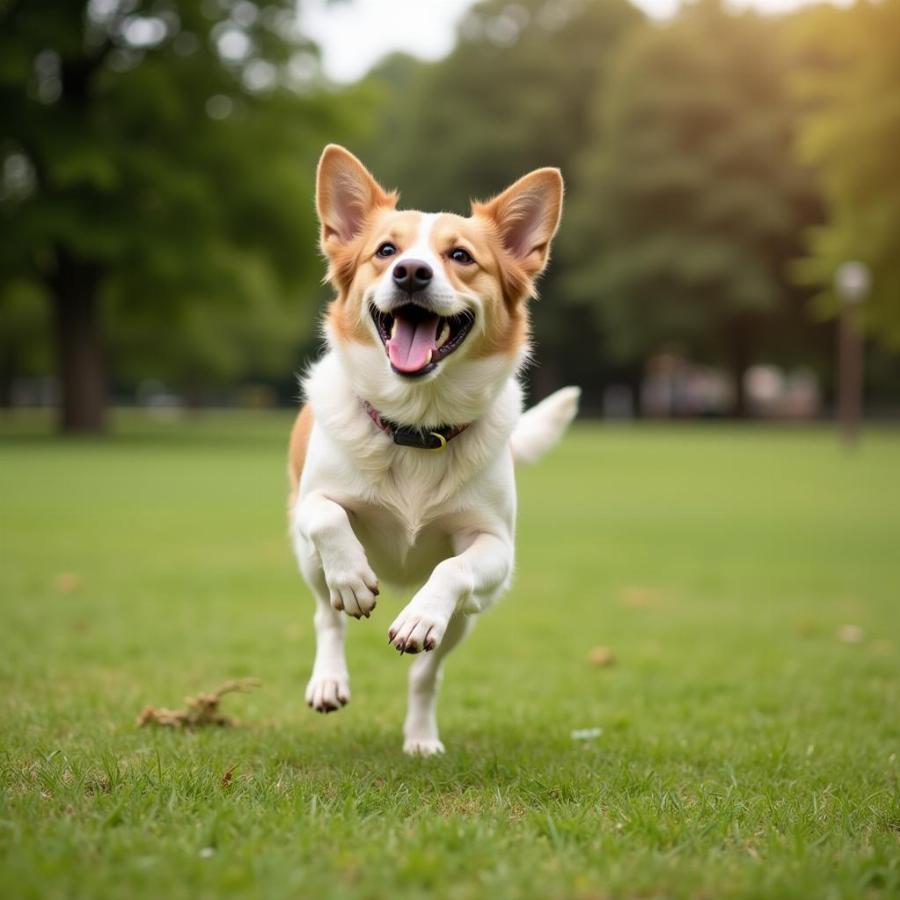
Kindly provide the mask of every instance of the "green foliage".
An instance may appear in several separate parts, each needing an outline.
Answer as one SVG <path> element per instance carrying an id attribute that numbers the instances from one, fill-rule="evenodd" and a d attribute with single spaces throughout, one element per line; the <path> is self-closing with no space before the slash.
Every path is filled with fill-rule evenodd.
<path id="1" fill-rule="evenodd" d="M 50 322 L 45 298 L 38 284 L 27 279 L 14 279 L 0 284 L 0 379 L 7 379 L 15 375 L 34 375 L 46 373 L 50 363 Z"/>
<path id="2" fill-rule="evenodd" d="M 347 626 L 354 699 L 338 714 L 317 717 L 302 701 L 313 652 L 312 600 L 303 588 L 285 540 L 283 468 L 288 416 L 210 416 L 173 426 L 123 416 L 109 441 L 61 444 L 0 425 L 0 556 L 0 735 L 0 895 L 14 897 L 169 898 L 452 898 L 456 900 L 598 898 L 825 898 L 887 900 L 898 895 L 898 686 L 900 481 L 895 477 L 900 435 L 872 432 L 852 460 L 837 452 L 833 434 L 824 430 L 577 428 L 544 464 L 521 472 L 518 572 L 513 590 L 449 659 L 440 710 L 446 757 L 408 760 L 399 751 L 408 660 L 388 650 L 385 631 L 406 596 L 384 590 L 372 619 Z M 183 698 L 243 675 L 262 679 L 260 690 L 227 698 L 223 709 L 242 723 L 238 728 L 175 733 L 137 728 L 135 718 L 146 704 L 181 706 Z M 592 668 L 587 655 L 598 644 L 616 652 L 615 666 Z M 860 643 L 843 643 L 837 633 L 848 623 L 862 628 Z M 602 728 L 595 740 L 573 741 L 573 729 Z"/>
<path id="3" fill-rule="evenodd" d="M 170 383 L 196 391 L 205 387 L 230 386 L 248 374 L 256 378 L 283 380 L 290 371 L 302 336 L 308 335 L 316 321 L 315 302 L 320 293 L 312 283 L 303 297 L 285 292 L 273 277 L 270 266 L 264 261 L 246 257 L 234 264 L 232 279 L 240 284 L 241 302 L 223 302 L 218 295 L 201 293 L 185 297 L 185 301 L 167 313 L 162 334 L 157 311 L 152 306 L 134 307 L 121 297 L 110 297 L 108 331 L 112 338 L 115 370 L 121 381 L 134 385 L 149 373 Z"/>
<path id="4" fill-rule="evenodd" d="M 403 189 L 403 203 L 414 208 L 445 209 L 467 214 L 469 196 L 485 199 L 528 171 L 541 166 L 558 166 L 567 170 L 589 139 L 591 102 L 602 87 L 612 51 L 624 32 L 641 21 L 638 13 L 623 0 L 600 2 L 581 0 L 536 0 L 513 4 L 500 0 L 489 0 L 476 6 L 461 24 L 457 49 L 444 61 L 412 70 L 400 59 L 395 59 L 373 75 L 374 82 L 383 82 L 390 92 L 383 128 L 372 146 L 371 160 L 386 183 Z"/>
<path id="5" fill-rule="evenodd" d="M 798 50 L 807 60 L 797 87 L 808 108 L 798 146 L 803 159 L 818 168 L 828 221 L 810 234 L 810 254 L 796 269 L 801 280 L 819 288 L 815 307 L 821 316 L 834 317 L 839 305 L 832 288 L 836 268 L 846 260 L 862 260 L 872 271 L 872 291 L 864 310 L 865 327 L 889 350 L 900 351 L 900 116 L 900 0 L 885 0 L 879 3 L 861 2 L 847 10 L 817 9 L 800 19 L 796 31 Z"/>
<path id="6" fill-rule="evenodd" d="M 145 347 L 146 374 L 210 377 L 287 365 L 285 350 L 314 319 L 310 306 L 319 272 L 311 195 L 315 160 L 325 139 L 345 130 L 347 101 L 324 94 L 317 82 L 317 51 L 295 31 L 295 3 L 282 0 L 268 2 L 176 0 L 91 0 L 89 4 L 10 0 L 0 7 L 0 99 L 4 112 L 0 149 L 4 175 L 0 215 L 5 240 L 0 248 L 0 278 L 25 278 L 48 286 L 59 303 L 73 281 L 82 280 L 103 299 L 103 322 L 114 357 L 135 363 L 135 340 Z M 252 335 L 259 313 L 272 340 L 262 349 Z"/>
<path id="7" fill-rule="evenodd" d="M 799 250 L 798 235 L 816 209 L 810 180 L 790 155 L 796 112 L 789 101 L 787 77 L 790 61 L 781 45 L 778 23 L 755 15 L 726 13 L 715 1 L 689 6 L 673 24 L 637 32 L 622 50 L 608 98 L 597 98 L 603 137 L 592 142 L 583 162 L 582 191 L 572 196 L 567 257 L 582 263 L 571 267 L 567 282 L 573 298 L 593 309 L 603 326 L 607 348 L 620 360 L 641 360 L 658 348 L 673 344 L 695 355 L 731 360 L 737 372 L 759 352 L 762 336 L 783 324 L 799 301 L 787 278 L 788 263 Z"/>

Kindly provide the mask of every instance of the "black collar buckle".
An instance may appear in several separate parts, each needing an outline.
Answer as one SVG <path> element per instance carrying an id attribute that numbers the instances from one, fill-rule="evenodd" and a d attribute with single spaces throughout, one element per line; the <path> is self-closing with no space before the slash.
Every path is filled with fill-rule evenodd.
<path id="1" fill-rule="evenodd" d="M 431 451 L 440 452 L 446 448 L 448 442 L 446 437 L 439 431 L 428 431 L 407 427 L 396 427 L 393 431 L 392 437 L 395 444 L 402 446 Z"/>

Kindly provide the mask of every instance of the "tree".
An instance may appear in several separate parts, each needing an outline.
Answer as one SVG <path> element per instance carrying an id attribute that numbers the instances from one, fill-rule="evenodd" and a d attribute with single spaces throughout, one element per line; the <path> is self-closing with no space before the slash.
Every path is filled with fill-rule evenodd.
<path id="1" fill-rule="evenodd" d="M 801 121 L 799 148 L 802 159 L 817 169 L 828 215 L 826 222 L 810 231 L 809 254 L 796 268 L 801 282 L 816 286 L 815 309 L 819 317 L 835 316 L 840 305 L 832 289 L 836 268 L 846 260 L 863 260 L 872 272 L 872 290 L 862 313 L 866 329 L 889 351 L 900 352 L 900 179 L 897 174 L 900 163 L 900 0 L 885 0 L 879 3 L 861 2 L 846 10 L 818 8 L 798 20 L 796 43 L 805 63 L 797 88 L 808 112 Z"/>
<path id="2" fill-rule="evenodd" d="M 609 92 L 597 112 L 603 139 L 595 141 L 583 160 L 582 191 L 571 199 L 568 256 L 583 262 L 570 268 L 567 286 L 572 297 L 593 311 L 600 321 L 610 354 L 622 362 L 639 362 L 662 347 L 676 345 L 697 356 L 725 360 L 733 372 L 736 414 L 745 413 L 742 374 L 774 331 L 802 305 L 803 295 L 789 281 L 788 266 L 799 250 L 797 235 L 818 214 L 810 179 L 791 154 L 796 115 L 789 98 L 787 76 L 790 61 L 782 46 L 778 23 L 752 14 L 732 15 L 710 0 L 688 7 L 673 24 L 640 31 L 624 47 Z"/>
<path id="3" fill-rule="evenodd" d="M 316 90 L 317 59 L 314 48 L 295 32 L 296 9 L 292 0 L 268 0 L 258 6 L 248 0 L 120 0 L 60 3 L 49 0 L 0 1 L 0 103 L 4 110 L 0 147 L 0 219 L 4 236 L 0 252 L 0 279 L 32 282 L 49 296 L 63 393 L 61 424 L 67 430 L 99 430 L 104 426 L 110 345 L 142 324 L 144 343 L 163 357 L 190 358 L 193 342 L 172 340 L 182 320 L 190 318 L 196 333 L 233 356 L 247 358 L 240 311 L 282 308 L 318 276 L 311 196 L 314 161 L 325 139 L 345 130 L 344 101 Z M 231 325 L 216 330 L 221 315 Z M 281 327 L 291 327 L 285 311 Z"/>

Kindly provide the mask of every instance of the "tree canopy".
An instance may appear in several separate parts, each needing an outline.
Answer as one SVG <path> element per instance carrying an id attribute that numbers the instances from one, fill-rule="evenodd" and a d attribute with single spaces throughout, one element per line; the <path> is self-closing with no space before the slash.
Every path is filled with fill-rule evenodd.
<path id="1" fill-rule="evenodd" d="M 900 128 L 900 0 L 885 0 L 879 3 L 861 2 L 849 10 L 815 9 L 800 20 L 794 33 L 798 50 L 806 63 L 796 80 L 798 92 L 808 108 L 799 144 L 800 157 L 820 172 L 820 187 L 827 212 L 826 220 L 810 232 L 809 255 L 796 267 L 800 281 L 817 286 L 816 310 L 821 316 L 834 317 L 839 305 L 832 287 L 837 266 L 848 260 L 859 260 L 868 265 L 872 276 L 871 294 L 864 307 L 865 328 L 888 350 L 900 352 Z"/>
<path id="2" fill-rule="evenodd" d="M 571 199 L 569 256 L 584 262 L 571 268 L 566 283 L 572 298 L 592 309 L 599 318 L 608 352 L 624 361 L 641 360 L 660 348 L 675 346 L 695 357 L 731 363 L 740 404 L 740 375 L 757 354 L 774 323 L 782 324 L 801 301 L 789 280 L 789 263 L 800 250 L 800 234 L 816 211 L 811 179 L 791 155 L 797 117 L 790 101 L 787 74 L 790 62 L 782 47 L 776 23 L 754 14 L 728 14 L 717 3 L 705 2 L 687 8 L 678 21 L 666 28 L 642 30 L 623 46 L 607 96 L 597 102 L 603 137 L 591 142 L 583 158 L 582 191 Z"/>
<path id="3" fill-rule="evenodd" d="M 312 316 L 297 309 L 299 288 L 314 284 L 318 271 L 311 201 L 312 171 L 323 141 L 345 128 L 342 103 L 320 90 L 316 50 L 297 33 L 295 3 L 279 0 L 257 5 L 246 0 L 91 0 L 87 4 L 10 0 L 0 7 L 0 98 L 4 111 L 0 152 L 3 176 L 0 218 L 6 238 L 0 247 L 0 274 L 30 281 L 48 296 L 56 317 L 62 371 L 68 394 L 63 413 L 71 427 L 98 427 L 102 416 L 106 357 L 153 358 L 163 370 L 199 375 L 235 374 L 249 366 L 287 360 L 286 350 Z M 241 322 L 266 333 L 262 343 Z"/>

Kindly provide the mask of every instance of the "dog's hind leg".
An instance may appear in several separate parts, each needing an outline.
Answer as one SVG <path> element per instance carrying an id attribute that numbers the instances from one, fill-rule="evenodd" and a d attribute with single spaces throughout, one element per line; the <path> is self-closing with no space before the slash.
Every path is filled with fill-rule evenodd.
<path id="1" fill-rule="evenodd" d="M 451 617 L 442 641 L 433 652 L 419 656 L 413 663 L 409 672 L 408 706 L 404 729 L 404 752 L 413 755 L 432 755 L 445 752 L 439 737 L 436 714 L 437 697 L 443 673 L 444 659 L 451 650 L 462 641 L 474 623 L 474 617 L 458 612 Z"/>

